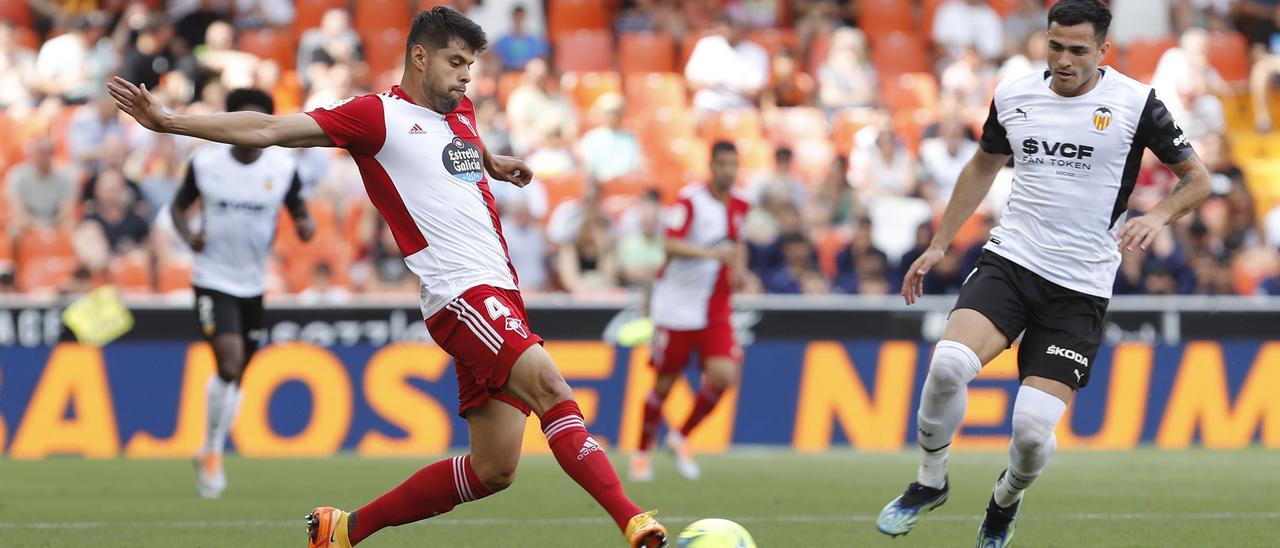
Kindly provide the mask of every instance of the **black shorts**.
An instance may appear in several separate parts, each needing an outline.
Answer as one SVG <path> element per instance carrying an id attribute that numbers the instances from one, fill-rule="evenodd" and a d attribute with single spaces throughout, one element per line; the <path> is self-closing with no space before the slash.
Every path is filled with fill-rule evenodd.
<path id="1" fill-rule="evenodd" d="M 246 298 L 233 296 L 219 291 L 198 287 L 193 287 L 196 296 L 195 309 L 200 330 L 205 339 L 209 340 L 219 335 L 232 334 L 239 335 L 245 339 L 245 352 L 252 352 L 263 337 L 264 310 L 262 295 Z"/>
<path id="2" fill-rule="evenodd" d="M 995 253 L 984 250 L 973 271 L 962 286 L 955 309 L 972 309 L 990 319 L 1012 343 L 1021 333 L 1022 337 L 1017 358 L 1020 379 L 1035 376 L 1059 381 L 1079 390 L 1088 384 L 1092 364 L 1102 340 L 1104 321 L 1108 300 L 1062 287 Z"/>

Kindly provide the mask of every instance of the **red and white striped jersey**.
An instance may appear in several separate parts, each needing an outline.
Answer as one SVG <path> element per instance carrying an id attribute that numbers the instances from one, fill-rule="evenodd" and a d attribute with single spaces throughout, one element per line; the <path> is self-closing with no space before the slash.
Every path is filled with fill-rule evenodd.
<path id="1" fill-rule="evenodd" d="M 728 323 L 731 311 L 730 304 L 731 289 L 728 266 L 714 258 L 670 257 L 652 287 L 651 317 L 655 326 L 676 330 L 697 330 L 712 324 Z M 680 199 L 668 209 L 665 220 L 667 237 L 684 239 L 697 246 L 710 247 L 725 241 L 738 242 L 741 225 L 748 212 L 749 204 L 738 195 L 731 195 L 727 203 L 714 197 L 707 185 L 694 185 L 683 190 Z"/>
<path id="2" fill-rule="evenodd" d="M 454 111 L 444 115 L 414 103 L 397 85 L 388 92 L 358 96 L 308 113 L 337 146 L 348 149 L 358 167 L 370 200 L 388 224 L 409 269 L 422 279 L 421 306 L 424 317 L 429 317 L 472 286 L 485 285 L 516 290 L 517 277 L 508 255 L 496 207 L 483 166 L 483 144 L 476 130 L 473 104 L 465 97 Z"/>

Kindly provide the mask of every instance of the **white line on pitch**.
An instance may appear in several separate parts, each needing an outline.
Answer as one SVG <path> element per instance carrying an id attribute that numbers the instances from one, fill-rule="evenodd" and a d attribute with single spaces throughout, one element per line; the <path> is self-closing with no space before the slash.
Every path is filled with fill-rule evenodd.
<path id="1" fill-rule="evenodd" d="M 299 527 L 303 521 L 299 520 L 232 520 L 210 521 L 151 521 L 145 522 L 123 521 L 101 522 L 0 522 L 0 529 L 92 529 L 126 527 L 144 527 L 178 529 L 194 529 L 236 527 Z M 1263 520 L 1280 519 L 1280 512 L 1206 512 L 1202 513 L 1079 513 L 1033 514 L 1036 520 L 1144 521 L 1159 520 Z M 611 523 L 609 519 L 594 517 L 573 518 L 481 518 L 433 519 L 420 522 L 426 525 L 449 526 L 567 525 L 582 525 Z M 849 515 L 736 516 L 728 518 L 741 523 L 849 523 L 874 522 L 877 516 L 866 514 Z M 929 521 L 978 522 L 979 516 L 947 515 L 932 515 Z M 681 516 L 665 516 L 664 521 L 676 523 L 688 523 L 702 518 Z"/>

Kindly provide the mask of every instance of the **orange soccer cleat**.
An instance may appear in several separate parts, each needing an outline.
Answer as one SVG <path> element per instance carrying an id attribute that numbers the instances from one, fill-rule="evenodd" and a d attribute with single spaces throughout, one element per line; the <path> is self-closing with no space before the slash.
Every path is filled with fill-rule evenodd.
<path id="1" fill-rule="evenodd" d="M 308 537 L 308 548 L 352 548 L 348 536 L 348 521 L 350 514 L 341 510 L 330 507 L 317 507 L 305 518 Z"/>
<path id="2" fill-rule="evenodd" d="M 656 510 L 635 515 L 630 519 L 624 534 L 627 538 L 632 548 L 660 548 L 667 545 L 667 529 L 654 518 Z"/>

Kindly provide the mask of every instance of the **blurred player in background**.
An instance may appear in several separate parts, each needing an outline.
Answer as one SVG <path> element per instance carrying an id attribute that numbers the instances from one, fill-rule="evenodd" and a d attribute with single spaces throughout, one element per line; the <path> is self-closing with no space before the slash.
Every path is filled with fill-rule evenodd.
<path id="1" fill-rule="evenodd" d="M 909 305 L 922 293 L 922 279 L 943 257 L 963 222 L 985 197 L 998 171 L 1013 157 L 1014 177 L 1008 205 L 974 270 L 964 283 L 944 333 L 934 351 L 918 410 L 918 441 L 923 453 L 916 481 L 883 509 L 877 521 L 878 530 L 893 537 L 908 533 L 923 515 L 944 503 L 948 498 L 947 459 L 950 443 L 966 412 L 967 386 L 985 365 L 1022 336 L 1017 358 L 1021 385 L 1014 404 L 1008 466 L 998 477 L 976 540 L 978 548 L 1003 548 L 1011 543 L 1024 492 L 1046 467 L 1056 448 L 1055 428 L 1076 391 L 1085 387 L 1103 335 L 1103 321 L 1123 249 L 1147 248 L 1165 226 L 1194 209 L 1210 195 L 1208 172 L 1153 89 L 1099 63 L 1110 47 L 1106 40 L 1112 14 L 1098 0 L 1059 0 L 1048 13 L 1049 69 L 999 84 L 976 153 L 962 173 L 930 247 L 906 271 L 902 293 Z M 1149 149 L 1180 178 L 1169 195 L 1149 212 L 1125 220 L 1144 149 Z"/>
<path id="2" fill-rule="evenodd" d="M 650 453 L 662 422 L 662 403 L 696 350 L 703 375 L 692 412 L 679 430 L 669 430 L 665 441 L 675 454 L 678 473 L 688 479 L 697 479 L 701 473 L 687 442 L 687 437 L 715 407 L 724 392 L 738 382 L 742 357 L 731 323 L 730 297 L 734 276 L 743 272 L 746 253 L 739 232 L 749 208 L 747 202 L 731 192 L 739 170 L 739 155 L 733 143 L 721 141 L 712 145 L 710 162 L 711 184 L 689 187 L 667 212 L 664 248 L 669 259 L 652 287 L 650 313 L 655 329 L 652 340 L 651 363 L 657 374 L 654 390 L 645 399 L 641 434 L 637 451 L 631 458 L 630 477 L 636 481 L 652 481 L 653 473 Z"/>
<path id="3" fill-rule="evenodd" d="M 196 254 L 192 275 L 199 328 L 214 352 L 217 371 L 208 381 L 206 396 L 206 439 L 196 456 L 198 491 L 202 497 L 217 498 L 228 484 L 222 465 L 223 448 L 241 400 L 240 381 L 246 367 L 263 337 L 263 298 L 266 282 L 266 262 L 270 255 L 282 202 L 293 216 L 299 237 L 306 242 L 314 234 L 314 225 L 301 198 L 295 155 L 283 149 L 212 144 L 197 148 L 187 167 L 185 179 L 169 209 L 175 229 Z M 275 111 L 271 96 L 258 89 L 236 89 L 228 94 L 225 107 L 228 112 L 246 111 L 270 115 Z M 193 232 L 187 211 L 200 200 L 199 230 Z"/>
<path id="4" fill-rule="evenodd" d="M 254 113 L 178 116 L 165 113 L 146 90 L 118 78 L 109 87 L 120 108 L 150 129 L 244 146 L 341 147 L 348 150 L 359 167 L 369 198 L 388 224 L 410 270 L 421 278 L 421 308 L 432 338 L 455 359 L 459 390 L 459 413 L 468 422 L 471 454 L 443 460 L 421 469 L 391 491 L 351 513 L 328 507 L 316 508 L 306 519 L 310 547 L 346 547 L 358 544 L 380 529 L 430 518 L 508 487 L 513 482 L 528 413 L 537 412 L 550 448 L 563 469 L 609 513 L 632 547 L 665 546 L 667 530 L 628 498 L 601 445 L 590 435 L 570 389 L 529 324 L 486 175 L 524 187 L 533 175 L 520 159 L 489 154 L 477 133 L 474 108 L 465 93 L 475 58 L 488 44 L 482 28 L 452 9 L 437 7 L 415 16 L 408 38 L 401 84 L 386 92 L 355 97 L 321 109 L 284 117 Z"/>

